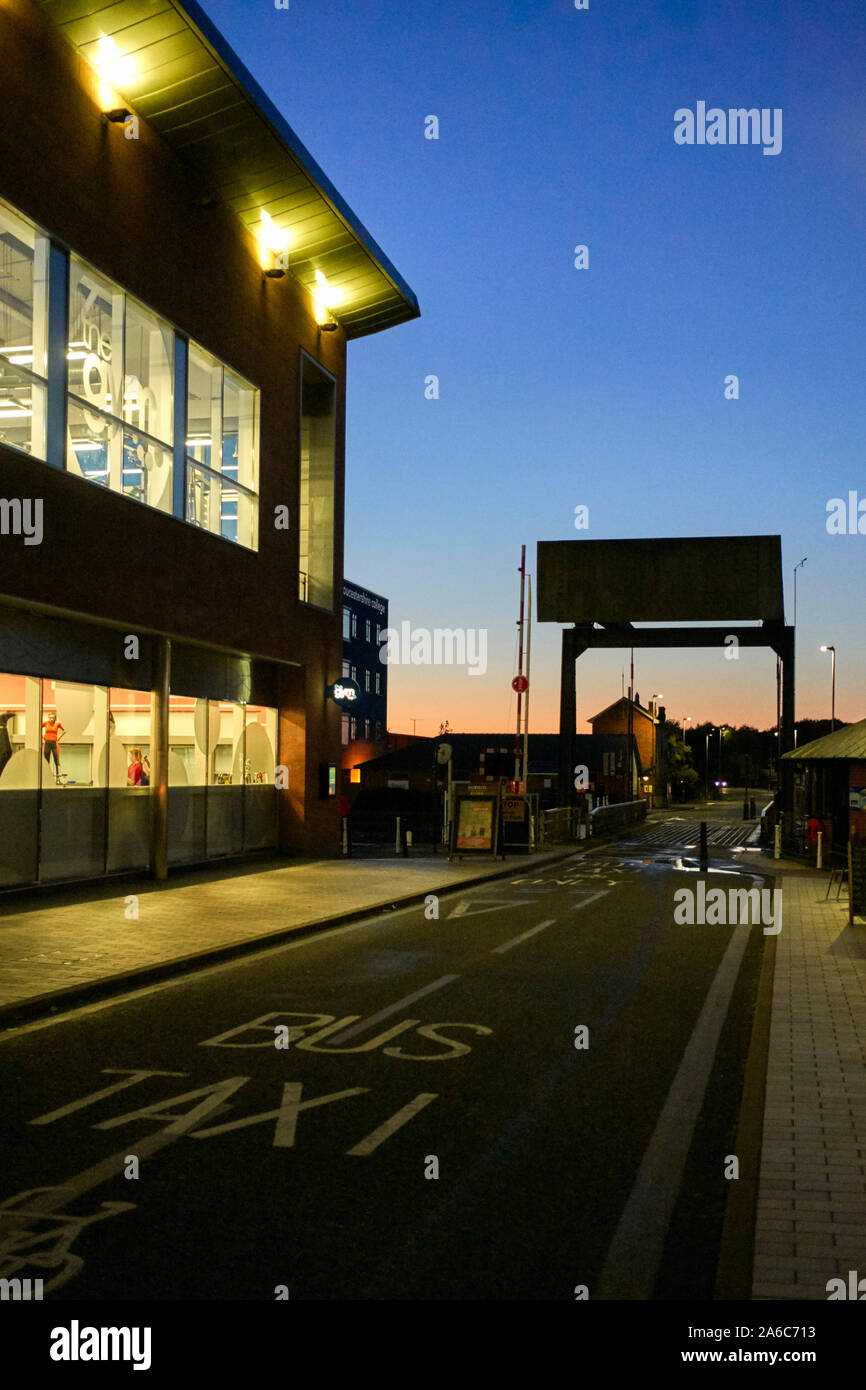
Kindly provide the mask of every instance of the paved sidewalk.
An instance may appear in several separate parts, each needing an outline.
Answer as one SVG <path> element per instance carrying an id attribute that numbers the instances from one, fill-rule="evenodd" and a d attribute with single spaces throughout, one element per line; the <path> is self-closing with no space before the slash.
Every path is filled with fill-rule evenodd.
<path id="1" fill-rule="evenodd" d="M 839 1276 L 847 1282 L 850 1269 L 866 1278 L 866 924 L 861 917 L 848 927 L 847 894 L 825 898 L 829 873 L 777 865 L 782 893 L 782 929 L 777 939 L 752 1290 L 753 1299 L 827 1299 L 827 1280 Z"/>
<path id="2" fill-rule="evenodd" d="M 466 860 L 450 863 L 444 855 L 402 860 L 334 859 L 311 861 L 273 860 L 234 867 L 212 867 L 158 884 L 149 879 L 82 885 L 80 890 L 52 893 L 50 898 L 11 898 L 0 906 L 0 1025 L 26 1013 L 47 1013 L 54 999 L 65 1004 L 90 990 L 143 982 L 157 971 L 163 973 L 274 939 L 305 927 L 333 924 L 468 883 L 530 871 L 576 852 L 572 845 L 533 855 L 515 855 L 502 860 Z"/>

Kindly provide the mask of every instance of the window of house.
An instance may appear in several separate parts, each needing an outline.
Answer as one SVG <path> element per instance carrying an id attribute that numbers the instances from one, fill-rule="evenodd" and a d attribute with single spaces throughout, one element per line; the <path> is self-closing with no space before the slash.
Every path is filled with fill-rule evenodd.
<path id="1" fill-rule="evenodd" d="M 370 644 L 371 641 L 371 620 L 366 618 L 365 623 L 365 641 Z"/>
<path id="2" fill-rule="evenodd" d="M 347 640 L 351 638 L 351 623 L 352 615 L 351 610 L 347 607 L 343 607 L 343 623 L 342 632 L 343 638 Z"/>

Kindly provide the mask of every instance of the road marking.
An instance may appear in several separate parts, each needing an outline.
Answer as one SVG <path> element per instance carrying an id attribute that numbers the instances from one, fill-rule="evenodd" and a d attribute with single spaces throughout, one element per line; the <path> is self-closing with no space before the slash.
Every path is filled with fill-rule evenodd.
<path id="1" fill-rule="evenodd" d="M 507 942 L 500 945 L 493 949 L 491 953 L 502 953 L 508 950 L 535 935 L 550 925 L 554 923 L 556 919 L 549 919 L 532 928 Z"/>
<path id="2" fill-rule="evenodd" d="M 607 1299 L 648 1299 L 652 1296 L 666 1238 L 696 1124 L 715 1057 L 719 1038 L 749 937 L 749 926 L 736 927 L 714 978 L 645 1153 L 634 1184 L 608 1250 L 595 1297 Z"/>
<path id="3" fill-rule="evenodd" d="M 607 895 L 610 889 L 606 888 L 592 893 L 587 897 L 581 901 L 573 903 L 571 910 L 574 911 L 579 910 L 589 905 L 598 899 Z"/>
<path id="4" fill-rule="evenodd" d="M 186 1077 L 187 1073 L 162 1071 L 112 1068 L 102 1068 L 104 1074 L 129 1073 L 127 1080 L 115 1083 L 27 1122 L 32 1125 L 43 1125 L 53 1122 L 132 1086 L 147 1078 L 155 1076 Z"/>
<path id="5" fill-rule="evenodd" d="M 503 900 L 492 903 L 488 900 L 472 899 L 474 900 L 464 899 L 447 915 L 448 919 L 480 914 L 503 909 L 508 907 L 533 904 L 535 899 Z M 475 903 L 483 903 L 483 906 L 476 906 Z"/>
<path id="6" fill-rule="evenodd" d="M 381 1021 L 409 1005 L 459 978 L 458 974 L 449 974 L 394 1003 L 372 1016 L 345 1030 L 331 1039 L 331 1045 L 343 1043 L 356 1036 Z"/>
<path id="7" fill-rule="evenodd" d="M 412 1101 L 398 1111 L 364 1139 L 347 1151 L 347 1155 L 366 1156 L 371 1153 L 394 1132 L 404 1125 L 435 1098 L 438 1093 L 419 1093 Z"/>
<path id="8" fill-rule="evenodd" d="M 301 1110 L 307 1110 L 367 1092 L 368 1087 L 357 1087 L 301 1101 L 303 1083 L 284 1083 L 281 1105 L 278 1109 L 246 1117 L 192 1132 L 189 1137 L 198 1139 L 228 1133 L 267 1121 L 275 1120 L 275 1129 L 272 1147 L 286 1148 L 294 1146 L 298 1115 Z"/>

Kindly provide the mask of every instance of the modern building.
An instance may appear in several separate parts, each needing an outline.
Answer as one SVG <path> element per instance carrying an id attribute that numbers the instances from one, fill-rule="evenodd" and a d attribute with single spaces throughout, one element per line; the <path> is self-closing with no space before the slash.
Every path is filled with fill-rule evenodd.
<path id="1" fill-rule="evenodd" d="M 341 674 L 346 344 L 418 316 L 416 297 L 197 4 L 172 0 L 4 0 L 0 6 L 0 494 L 0 887 L 167 866 L 262 849 L 338 854 L 341 710 L 326 692 Z"/>
<path id="2" fill-rule="evenodd" d="M 342 714 L 342 769 L 344 786 L 360 780 L 359 764 L 385 751 L 387 727 L 387 664 L 379 660 L 381 636 L 388 628 L 388 600 L 362 586 L 343 580 L 343 643 L 342 676 L 358 685 L 357 697 Z"/>

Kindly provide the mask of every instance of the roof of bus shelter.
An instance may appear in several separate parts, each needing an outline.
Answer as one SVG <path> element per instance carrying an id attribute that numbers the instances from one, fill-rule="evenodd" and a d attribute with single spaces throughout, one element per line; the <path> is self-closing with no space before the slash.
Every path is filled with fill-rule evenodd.
<path id="1" fill-rule="evenodd" d="M 800 748 L 793 749 L 783 754 L 783 759 L 798 761 L 815 761 L 824 760 L 855 761 L 866 760 L 866 718 L 856 723 L 834 731 Z"/>
<path id="2" fill-rule="evenodd" d="M 339 297 L 332 312 L 349 339 L 365 336 L 419 316 L 419 305 L 413 292 L 198 4 L 169 0 L 35 0 L 86 61 L 97 68 L 101 38 L 112 38 L 121 56 L 131 60 L 131 72 L 115 90 L 204 181 L 208 191 L 231 207 L 247 227 L 258 232 L 265 210 L 279 230 L 289 232 L 289 271 L 307 288 L 313 290 L 320 270 Z"/>

